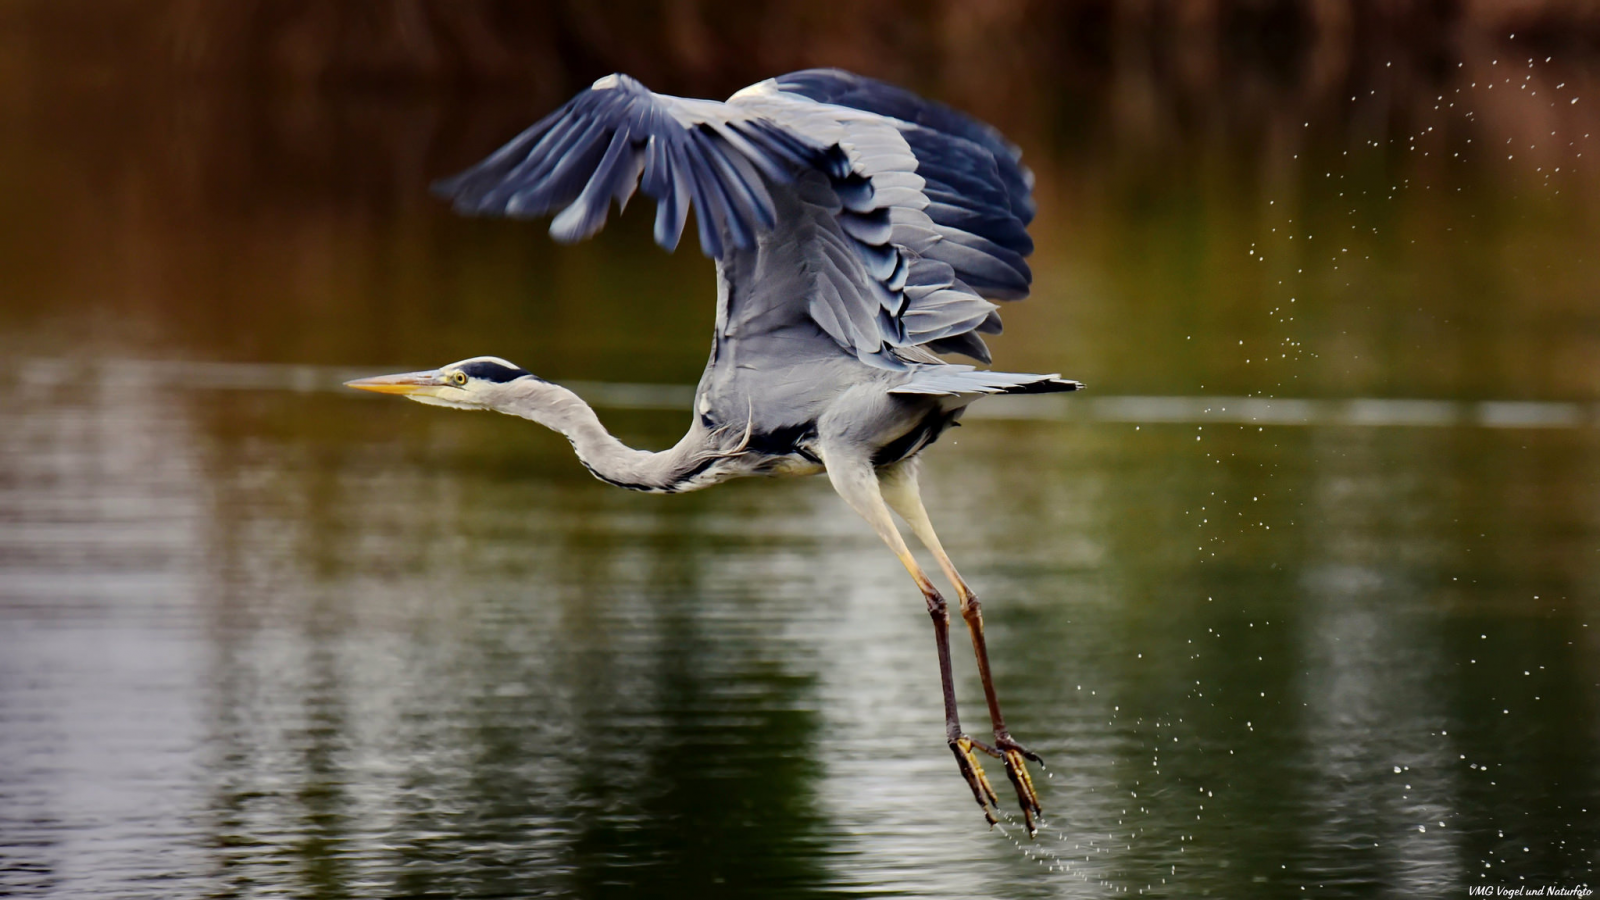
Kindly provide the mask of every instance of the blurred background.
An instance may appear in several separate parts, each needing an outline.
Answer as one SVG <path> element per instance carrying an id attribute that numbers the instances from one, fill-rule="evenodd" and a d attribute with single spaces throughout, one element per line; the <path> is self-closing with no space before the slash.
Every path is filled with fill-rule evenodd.
<path id="1" fill-rule="evenodd" d="M 1600 848 L 1600 167 L 1600 6 L 1585 0 L 806 3 L 190 0 L 0 0 L 0 894 L 67 897 L 742 896 L 1457 896 L 1469 886 L 1572 887 L 1590 882 Z M 662 254 L 637 210 L 584 246 L 555 247 L 540 223 L 460 220 L 426 193 L 429 182 L 475 161 L 600 75 L 623 70 L 657 91 L 718 98 L 773 73 L 836 65 L 913 88 L 999 125 L 1038 175 L 1034 297 L 1008 309 L 996 365 L 1084 379 L 1086 395 L 985 403 L 925 456 L 925 495 L 952 554 L 984 599 L 998 685 L 1014 734 L 1047 757 L 1044 830 L 1030 843 L 1014 820 L 987 832 L 945 748 L 933 645 L 918 592 L 823 480 L 735 483 L 679 498 L 629 495 L 592 480 L 560 437 L 505 416 L 465 416 L 337 389 L 339 380 L 492 353 L 583 389 L 625 441 L 659 449 L 681 435 L 713 319 L 712 265 L 692 249 Z M 982 734 L 982 696 L 965 650 L 956 659 L 967 726 Z"/>

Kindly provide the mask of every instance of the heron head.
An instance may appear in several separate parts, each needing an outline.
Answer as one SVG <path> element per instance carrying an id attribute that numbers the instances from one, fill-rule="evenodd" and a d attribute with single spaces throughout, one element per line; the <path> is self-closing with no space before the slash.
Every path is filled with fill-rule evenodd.
<path id="1" fill-rule="evenodd" d="M 495 409 L 521 379 L 540 380 L 525 370 L 501 358 L 485 356 L 452 363 L 438 369 L 359 379 L 346 382 L 347 387 L 374 392 L 400 395 L 425 404 L 470 410 Z"/>

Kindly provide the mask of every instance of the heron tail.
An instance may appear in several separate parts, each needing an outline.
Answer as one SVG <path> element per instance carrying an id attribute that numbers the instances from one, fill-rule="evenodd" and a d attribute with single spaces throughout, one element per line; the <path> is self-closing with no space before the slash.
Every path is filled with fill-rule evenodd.
<path id="1" fill-rule="evenodd" d="M 892 394 L 914 394 L 944 396 L 1001 394 L 1030 394 L 1075 391 L 1084 388 L 1081 382 L 1061 378 L 1058 374 L 1032 374 L 985 371 L 962 365 L 917 366 L 912 372 L 908 381 L 890 390 Z"/>

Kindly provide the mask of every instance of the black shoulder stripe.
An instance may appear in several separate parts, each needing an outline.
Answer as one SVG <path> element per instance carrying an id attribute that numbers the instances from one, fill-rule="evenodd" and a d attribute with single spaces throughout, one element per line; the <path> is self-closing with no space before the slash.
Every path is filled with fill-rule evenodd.
<path id="1" fill-rule="evenodd" d="M 747 443 L 747 448 L 751 451 L 768 456 L 784 456 L 794 454 L 806 455 L 802 445 L 808 443 L 816 438 L 815 422 L 778 427 L 768 431 L 760 431 L 752 432 Z"/>

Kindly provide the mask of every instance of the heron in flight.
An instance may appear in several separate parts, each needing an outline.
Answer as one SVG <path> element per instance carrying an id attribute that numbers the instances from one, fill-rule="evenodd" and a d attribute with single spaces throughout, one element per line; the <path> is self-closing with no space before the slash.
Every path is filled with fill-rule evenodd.
<path id="1" fill-rule="evenodd" d="M 549 232 L 560 243 L 584 240 L 600 230 L 614 201 L 620 210 L 638 188 L 656 201 L 655 241 L 674 250 L 693 207 L 701 249 L 716 262 L 717 300 L 712 353 L 696 391 L 693 423 L 677 445 L 657 453 L 629 448 L 610 434 L 587 404 L 571 391 L 497 357 L 477 357 L 432 370 L 356 380 L 348 386 L 457 409 L 493 410 L 529 419 L 567 436 L 583 466 L 607 484 L 656 494 L 692 491 L 741 476 L 827 474 L 834 488 L 899 558 L 924 596 L 934 626 L 949 748 L 990 825 L 999 802 L 975 751 L 1003 760 L 1030 835 L 1042 810 L 1026 763 L 1043 761 L 1010 735 L 993 686 L 979 601 L 943 549 L 918 494 L 918 455 L 983 395 L 1074 391 L 1082 385 L 1053 375 L 1001 373 L 943 361 L 941 353 L 991 362 L 981 335 L 1000 332 L 997 301 L 1019 300 L 1028 294 L 1032 177 L 1017 148 L 989 125 L 899 88 L 839 70 L 807 70 L 763 81 L 718 102 L 658 95 L 624 74 L 606 76 L 474 167 L 435 186 L 462 213 L 530 217 L 555 213 Z M 904 520 L 952 584 L 971 637 L 993 730 L 992 745 L 968 736 L 959 722 L 950 655 L 947 601 L 907 548 L 890 512 Z"/>

